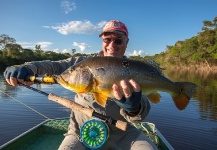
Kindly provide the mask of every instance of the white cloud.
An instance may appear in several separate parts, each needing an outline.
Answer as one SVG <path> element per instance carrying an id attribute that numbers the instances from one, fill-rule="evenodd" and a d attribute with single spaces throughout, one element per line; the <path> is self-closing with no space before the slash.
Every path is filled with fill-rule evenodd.
<path id="1" fill-rule="evenodd" d="M 103 30 L 102 29 L 106 23 L 106 21 L 102 21 L 95 25 L 89 21 L 85 20 L 87 21 L 71 21 L 67 23 L 62 23 L 56 26 L 42 26 L 45 28 L 50 28 L 55 30 L 60 33 L 64 35 L 67 35 L 72 33 L 77 34 L 91 34 L 97 31 Z"/>
<path id="2" fill-rule="evenodd" d="M 41 48 L 42 50 L 47 48 L 54 43 L 48 42 L 39 42 L 35 44 L 37 45 L 41 45 Z"/>
<path id="3" fill-rule="evenodd" d="M 148 54 L 143 52 L 145 51 L 141 50 L 136 51 L 138 50 L 134 50 L 133 53 L 129 54 L 129 56 L 139 56 L 143 57 L 144 56 Z"/>
<path id="4" fill-rule="evenodd" d="M 50 28 L 50 26 L 41 26 L 44 28 Z"/>
<path id="5" fill-rule="evenodd" d="M 52 52 L 59 53 L 60 53 L 59 49 L 57 48 L 52 50 L 54 51 Z"/>
<path id="6" fill-rule="evenodd" d="M 63 53 L 69 53 L 67 49 L 63 49 L 62 52 Z"/>
<path id="7" fill-rule="evenodd" d="M 49 46 L 53 44 L 54 43 L 48 42 L 44 42 L 46 41 L 42 42 L 35 42 L 37 43 L 31 42 L 33 43 L 29 42 L 17 42 L 18 44 L 22 46 L 22 48 L 25 48 L 34 49 L 36 45 L 41 45 L 41 49 L 44 50 L 49 47 Z"/>
<path id="8" fill-rule="evenodd" d="M 22 48 L 34 48 L 36 46 L 32 43 L 28 42 L 18 42 L 16 43 L 22 46 Z"/>
<path id="9" fill-rule="evenodd" d="M 73 44 L 72 45 L 77 47 L 82 51 L 83 51 L 91 47 L 90 45 L 89 47 L 89 45 L 85 43 L 81 43 L 73 42 Z"/>
<path id="10" fill-rule="evenodd" d="M 22 48 L 27 48 L 31 49 L 35 47 L 35 43 L 25 42 L 17 42 L 18 44 L 22 46 Z"/>
<path id="11" fill-rule="evenodd" d="M 54 51 L 52 52 L 61 53 L 69 53 L 67 49 L 60 50 L 57 48 L 52 50 Z"/>
<path id="12" fill-rule="evenodd" d="M 18 44 L 23 45 L 31 45 L 33 43 L 27 42 L 17 42 Z"/>
<path id="13" fill-rule="evenodd" d="M 62 0 L 61 2 L 61 6 L 65 13 L 66 14 L 67 14 L 72 11 L 76 9 L 76 6 L 74 2 L 71 2 L 66 0 Z"/>

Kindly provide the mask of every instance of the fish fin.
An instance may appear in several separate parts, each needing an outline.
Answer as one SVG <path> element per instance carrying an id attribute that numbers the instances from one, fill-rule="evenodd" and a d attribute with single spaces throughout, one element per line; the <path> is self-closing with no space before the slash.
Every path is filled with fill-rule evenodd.
<path id="1" fill-rule="evenodd" d="M 186 108 L 186 107 L 189 103 L 190 99 L 185 95 L 181 93 L 182 94 L 179 94 L 171 97 L 173 97 L 173 100 L 176 106 L 179 110 L 182 110 Z"/>
<path id="2" fill-rule="evenodd" d="M 165 70 L 165 68 L 161 68 L 159 63 L 158 63 L 153 59 L 148 59 L 144 61 L 145 63 L 153 67 L 161 73 L 162 73 L 163 70 Z"/>
<path id="3" fill-rule="evenodd" d="M 98 93 L 94 93 L 94 97 L 95 97 L 97 103 L 102 106 L 105 107 L 108 96 L 107 94 Z"/>
<path id="4" fill-rule="evenodd" d="M 179 86 L 179 91 L 178 91 L 179 93 L 174 95 L 174 93 L 172 96 L 175 104 L 178 109 L 181 110 L 185 109 L 185 108 L 188 104 L 190 100 L 191 96 L 192 98 L 197 87 L 197 85 L 193 83 L 187 82 L 175 82 L 176 85 Z"/>
<path id="5" fill-rule="evenodd" d="M 93 86 L 96 87 L 100 85 L 100 82 L 98 80 L 94 79 L 93 82 L 94 82 Z"/>
<path id="6" fill-rule="evenodd" d="M 149 93 L 146 97 L 154 104 L 156 104 L 160 101 L 161 95 L 159 93 L 155 92 L 150 94 Z"/>

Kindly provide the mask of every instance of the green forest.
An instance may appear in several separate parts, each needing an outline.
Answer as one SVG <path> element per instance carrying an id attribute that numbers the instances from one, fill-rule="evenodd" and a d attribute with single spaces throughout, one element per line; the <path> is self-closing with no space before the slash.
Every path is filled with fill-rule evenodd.
<path id="1" fill-rule="evenodd" d="M 174 45 L 170 46 L 169 45 L 166 47 L 166 51 L 159 54 L 157 54 L 153 56 L 147 56 L 142 59 L 153 59 L 159 63 L 163 66 L 172 66 L 177 67 L 177 66 L 181 67 L 200 66 L 217 67 L 217 17 L 215 17 L 212 21 L 208 21 L 208 20 L 203 21 L 203 26 L 200 31 L 197 35 L 183 41 L 177 41 Z"/>
<path id="2" fill-rule="evenodd" d="M 173 66 L 175 67 L 180 66 L 184 66 L 189 67 L 187 66 L 203 65 L 201 66 L 207 65 L 210 67 L 217 66 L 217 16 L 212 21 L 206 20 L 203 21 L 203 25 L 201 29 L 201 32 L 197 33 L 197 35 L 183 41 L 178 41 L 173 45 L 167 45 L 165 51 L 160 53 L 153 56 L 147 56 L 143 57 L 139 56 L 130 56 L 130 59 L 138 60 L 143 61 L 149 59 L 153 59 L 157 62 L 162 66 Z M 74 57 L 82 55 L 97 55 L 95 54 L 86 54 L 76 53 L 76 49 L 72 49 L 72 55 L 68 53 L 58 53 L 51 51 L 46 51 L 41 49 L 41 45 L 35 45 L 35 49 L 30 49 L 22 48 L 22 46 L 16 43 L 15 39 L 6 34 L 0 34 L 0 68 L 4 68 L 12 65 L 23 64 L 24 62 L 46 60 L 59 60 L 64 59 L 70 57 Z"/>

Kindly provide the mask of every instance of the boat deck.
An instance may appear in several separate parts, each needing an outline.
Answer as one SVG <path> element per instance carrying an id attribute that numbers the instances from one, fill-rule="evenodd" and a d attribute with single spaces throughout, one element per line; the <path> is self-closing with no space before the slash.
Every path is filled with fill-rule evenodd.
<path id="1" fill-rule="evenodd" d="M 51 120 L 43 122 L 37 126 L 30 130 L 24 133 L 10 142 L 14 144 L 9 144 L 5 147 L 3 147 L 3 150 L 27 150 L 27 149 L 32 150 L 53 150 L 58 149 L 59 146 L 64 138 L 64 136 L 63 134 L 67 132 L 68 125 L 69 123 L 69 119 L 65 119 L 59 119 Z"/>

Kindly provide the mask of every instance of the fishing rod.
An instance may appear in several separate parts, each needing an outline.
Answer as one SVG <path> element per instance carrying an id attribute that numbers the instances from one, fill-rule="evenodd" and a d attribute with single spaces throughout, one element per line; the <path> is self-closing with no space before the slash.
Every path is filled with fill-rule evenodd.
<path id="1" fill-rule="evenodd" d="M 48 97 L 48 99 L 58 103 L 64 106 L 73 110 L 79 111 L 80 112 L 90 117 L 95 117 L 100 119 L 106 122 L 106 123 L 115 125 L 118 128 L 124 131 L 126 130 L 127 124 L 126 122 L 120 120 L 116 120 L 109 116 L 103 115 L 99 113 L 98 113 L 91 108 L 88 108 L 81 105 L 69 99 L 65 98 L 59 96 L 54 94 L 55 93 L 47 93 L 22 83 L 20 83 L 18 84 L 34 91 L 39 93 Z M 33 81 L 34 83 L 38 83 L 57 84 L 55 77 L 50 76 L 40 77 L 31 76 L 28 81 Z"/>

